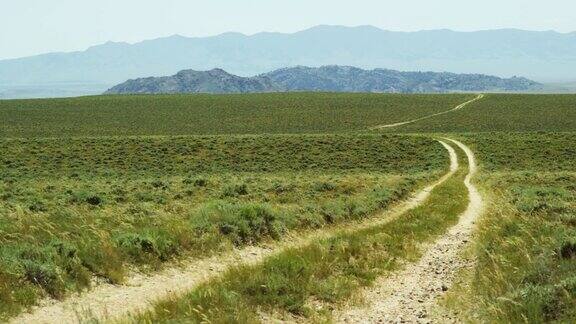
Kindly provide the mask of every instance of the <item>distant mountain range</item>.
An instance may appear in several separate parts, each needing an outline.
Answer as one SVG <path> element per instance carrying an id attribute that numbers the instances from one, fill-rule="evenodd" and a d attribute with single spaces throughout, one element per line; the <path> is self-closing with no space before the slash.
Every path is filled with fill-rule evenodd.
<path id="1" fill-rule="evenodd" d="M 524 91 L 537 89 L 542 86 L 536 82 L 523 78 L 516 77 L 505 79 L 489 75 L 424 72 L 404 72 L 382 69 L 367 70 L 346 66 L 324 66 L 319 68 L 301 67 L 286 68 L 252 77 L 242 77 L 231 74 L 221 69 L 215 69 L 208 71 L 183 70 L 173 76 L 165 77 L 152 77 L 129 80 L 109 89 L 105 94 L 148 94 L 171 93 L 243 93 L 293 91 L 365 92 L 406 93 L 428 93 L 470 91 Z"/>
<path id="2" fill-rule="evenodd" d="M 184 69 L 205 70 L 220 68 L 240 76 L 253 76 L 287 66 L 298 66 L 349 65 L 365 69 L 386 68 L 405 71 L 427 71 L 463 73 L 480 73 L 503 77 L 522 76 L 541 82 L 555 82 L 576 81 L 576 33 L 539 32 L 507 29 L 472 32 L 459 32 L 447 30 L 438 30 L 414 32 L 396 32 L 383 30 L 369 26 L 353 27 L 331 26 L 319 26 L 293 34 L 275 33 L 261 33 L 249 36 L 237 33 L 228 33 L 212 37 L 194 38 L 175 36 L 145 41 L 134 44 L 111 42 L 90 48 L 85 51 L 68 53 L 53 53 L 30 57 L 0 61 L 0 92 L 29 91 L 26 95 L 33 95 L 35 88 L 53 94 L 59 92 L 84 94 L 104 90 L 114 84 L 142 76 L 161 76 L 174 74 Z"/>

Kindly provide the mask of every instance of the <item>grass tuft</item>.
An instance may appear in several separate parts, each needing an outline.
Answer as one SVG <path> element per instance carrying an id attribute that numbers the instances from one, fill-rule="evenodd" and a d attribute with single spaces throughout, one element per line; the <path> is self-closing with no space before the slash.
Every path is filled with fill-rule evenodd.
<path id="1" fill-rule="evenodd" d="M 449 226 L 457 222 L 458 217 L 468 205 L 467 191 L 463 183 L 465 171 L 460 172 L 432 191 L 430 198 L 422 205 L 408 212 L 401 217 L 386 224 L 360 230 L 343 232 L 332 237 L 315 242 L 301 248 L 293 248 L 267 259 L 261 264 L 234 268 L 220 278 L 207 282 L 184 296 L 158 302 L 152 310 L 130 319 L 137 322 L 212 322 L 216 323 L 241 322 L 253 323 L 260 322 L 260 312 L 271 313 L 287 313 L 296 318 L 309 318 L 328 315 L 312 307 L 314 303 L 337 304 L 352 297 L 359 288 L 370 285 L 378 276 L 399 266 L 401 260 L 414 260 L 420 256 L 419 244 L 432 239 L 446 231 Z"/>

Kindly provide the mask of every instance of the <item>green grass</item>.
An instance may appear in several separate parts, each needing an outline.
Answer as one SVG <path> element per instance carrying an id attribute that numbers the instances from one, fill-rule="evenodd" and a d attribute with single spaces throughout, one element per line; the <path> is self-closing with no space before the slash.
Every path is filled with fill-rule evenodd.
<path id="1" fill-rule="evenodd" d="M 94 276 L 113 283 L 122 283 L 131 265 L 147 271 L 158 269 L 167 261 L 185 257 L 198 257 L 267 240 L 281 239 L 290 230 L 310 230 L 372 216 L 446 170 L 448 163 L 444 148 L 436 142 L 425 138 L 378 135 L 320 135 L 292 136 L 276 135 L 272 136 L 249 136 L 114 138 L 1 140 L 0 197 L 0 319 L 15 314 L 44 297 L 63 298 L 71 292 L 89 288 Z"/>
<path id="2" fill-rule="evenodd" d="M 576 319 L 576 189 L 576 173 L 549 173 L 522 171 L 486 175 L 482 182 L 490 190 L 491 204 L 481 223 L 474 249 L 477 260 L 475 267 L 467 276 L 466 285 L 458 289 L 453 298 L 452 306 L 461 311 L 464 318 L 474 318 L 479 322 L 516 323 L 523 322 L 535 323 L 550 322 L 570 323 Z"/>
<path id="3" fill-rule="evenodd" d="M 384 131 L 395 133 L 401 132 L 416 133 L 445 133 L 449 132 L 462 133 L 495 132 L 533 132 L 537 131 L 558 132 L 576 131 L 576 95 L 523 95 L 501 94 L 488 94 L 481 100 L 475 102 L 460 110 L 392 129 L 385 129 Z"/>
<path id="4" fill-rule="evenodd" d="M 500 132 L 496 133 L 468 134 L 461 137 L 473 150 L 482 164 L 483 169 L 490 172 L 499 171 L 510 171 L 521 170 L 547 172 L 576 170 L 576 147 L 575 143 L 576 133 L 550 133 L 546 132 L 524 133 Z"/>
<path id="5" fill-rule="evenodd" d="M 448 297 L 448 305 L 458 310 L 463 318 L 470 318 L 477 322 L 512 323 L 522 322 L 535 323 L 549 322 L 570 323 L 576 319 L 576 217 L 576 183 L 574 143 L 574 134 L 538 133 L 519 134 L 493 134 L 467 135 L 463 140 L 474 147 L 482 167 L 482 175 L 478 181 L 489 201 L 489 207 L 482 219 L 472 253 L 476 256 L 477 262 L 472 270 L 464 274 L 465 281 Z"/>
<path id="6" fill-rule="evenodd" d="M 364 129 L 370 126 L 416 118 L 450 109 L 462 102 L 471 99 L 474 95 L 405 95 L 371 94 L 303 93 L 279 93 L 272 94 L 220 95 L 167 95 L 145 96 L 100 96 L 63 99 L 15 100 L 0 101 L 0 138 L 65 137 L 149 135 L 233 134 L 348 132 Z"/>
<path id="7" fill-rule="evenodd" d="M 406 121 L 450 109 L 475 95 L 415 95 L 292 93 L 288 94 L 221 95 L 105 96 L 57 99 L 0 101 L 0 320 L 17 313 L 45 297 L 63 298 L 72 291 L 88 289 L 94 276 L 110 282 L 123 282 L 129 267 L 152 271 L 177 258 L 198 257 L 267 240 L 282 239 L 287 231 L 310 230 L 372 216 L 447 169 L 446 150 L 427 138 L 359 133 L 371 126 Z M 462 314 L 485 321 L 567 321 L 574 320 L 574 228 L 576 95 L 523 95 L 491 94 L 464 109 L 385 131 L 409 133 L 452 133 L 472 148 L 481 164 L 482 177 L 478 181 L 492 204 L 480 227 L 475 251 L 479 261 L 465 284 L 455 292 Z M 237 269 L 223 279 L 202 287 L 185 299 L 168 302 L 143 318 L 162 320 L 183 319 L 191 304 L 205 307 L 191 315 L 194 320 L 203 311 L 214 320 L 253 319 L 254 307 L 306 316 L 317 316 L 309 306 L 310 300 L 333 303 L 346 299 L 376 276 L 395 267 L 389 256 L 396 252 L 400 259 L 418 256 L 414 243 L 441 233 L 454 219 L 423 218 L 423 214 L 409 215 L 410 222 L 395 222 L 385 227 L 341 235 L 280 256 L 255 267 Z M 447 209 L 458 201 L 442 201 L 423 210 Z M 214 308 L 227 310 L 219 315 Z M 237 318 L 226 317 L 236 311 Z"/>
<path id="8" fill-rule="evenodd" d="M 100 138 L 64 139 L 10 139 L 0 140 L 0 174 L 2 178 L 19 177 L 48 177 L 96 175 L 108 176 L 114 174 L 125 177 L 137 174 L 166 174 L 193 175 L 208 172 L 272 172 L 309 170 L 345 172 L 356 170 L 390 172 L 422 172 L 436 168 L 438 161 L 446 161 L 445 154 L 440 145 L 430 140 L 422 138 L 368 134 L 364 135 L 243 136 L 209 136 Z"/>
<path id="9" fill-rule="evenodd" d="M 413 119 L 448 110 L 474 97 L 473 95 L 414 95 L 368 94 L 302 93 L 277 93 L 273 94 L 223 95 L 98 96 L 62 99 L 14 100 L 0 100 L 0 138 L 85 137 L 155 135 L 259 134 L 268 133 L 327 133 L 360 131 L 372 126 L 394 123 Z M 496 132 L 537 131 L 557 132 L 576 131 L 576 95 L 529 95 L 489 94 L 483 99 L 467 106 L 463 109 L 396 128 L 379 130 L 394 133 Z"/>
<path id="10" fill-rule="evenodd" d="M 267 259 L 260 265 L 235 267 L 222 277 L 206 283 L 186 295 L 157 303 L 153 310 L 131 319 L 137 322 L 169 322 L 252 323 L 259 322 L 259 312 L 272 313 L 288 313 L 292 316 L 329 318 L 329 312 L 317 312 L 311 303 L 336 304 L 352 297 L 360 288 L 370 285 L 379 275 L 397 268 L 401 260 L 415 260 L 421 255 L 417 244 L 433 239 L 455 223 L 468 204 L 467 191 L 462 181 L 467 171 L 464 167 L 445 183 L 433 190 L 429 199 L 423 204 L 389 223 L 351 232 L 345 232 L 298 249 L 292 249 Z"/>

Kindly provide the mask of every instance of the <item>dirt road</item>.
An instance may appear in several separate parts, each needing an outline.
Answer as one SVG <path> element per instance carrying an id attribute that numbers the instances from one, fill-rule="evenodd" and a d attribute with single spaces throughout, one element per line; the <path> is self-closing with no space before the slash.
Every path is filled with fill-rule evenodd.
<path id="1" fill-rule="evenodd" d="M 347 309 L 335 315 L 336 322 L 353 323 L 403 323 L 453 322 L 457 320 L 446 314 L 434 312 L 438 298 L 449 290 L 458 271 L 469 264 L 469 261 L 462 258 L 461 253 L 466 244 L 470 240 L 476 220 L 482 212 L 483 204 L 481 196 L 476 188 L 471 182 L 477 168 L 474 156 L 471 150 L 460 142 L 450 139 L 446 139 L 461 148 L 466 154 L 469 164 L 469 171 L 464 181 L 466 187 L 469 193 L 469 204 L 465 212 L 461 215 L 457 224 L 450 229 L 448 233 L 435 242 L 424 248 L 424 255 L 417 263 L 408 265 L 405 269 L 378 280 L 374 286 L 364 291 L 363 296 L 365 301 L 371 301 L 368 305 L 362 307 Z M 431 318 L 432 315 L 440 316 L 440 318 Z"/>
<path id="2" fill-rule="evenodd" d="M 449 113 L 454 111 L 459 110 L 472 103 L 476 101 L 481 100 L 484 96 L 484 94 L 480 94 L 475 98 L 473 99 L 461 104 L 450 110 L 434 114 L 419 118 L 407 121 L 395 123 L 394 124 L 382 125 L 375 126 L 370 128 L 370 130 L 374 130 L 390 128 L 396 127 L 417 122 L 423 120 L 431 118 L 437 116 Z"/>
<path id="3" fill-rule="evenodd" d="M 71 297 L 63 301 L 47 301 L 44 306 L 37 307 L 30 313 L 23 314 L 11 321 L 11 323 L 76 323 L 84 319 L 113 320 L 149 308 L 153 302 L 175 295 L 181 295 L 191 290 L 199 284 L 222 274 L 231 267 L 241 264 L 254 264 L 260 262 L 267 257 L 283 251 L 288 248 L 303 246 L 313 241 L 331 236 L 340 231 L 354 231 L 386 223 L 399 217 L 407 211 L 418 206 L 426 200 L 433 189 L 444 182 L 454 174 L 458 168 L 457 154 L 453 148 L 444 141 L 440 141 L 449 154 L 450 162 L 450 169 L 448 173 L 432 184 L 418 192 L 411 198 L 397 205 L 374 218 L 370 218 L 360 223 L 345 224 L 327 229 L 285 238 L 282 242 L 274 242 L 267 245 L 254 246 L 236 250 L 226 254 L 200 260 L 196 259 L 186 261 L 178 267 L 172 267 L 152 276 L 145 276 L 137 274 L 128 279 L 126 285 L 117 285 L 103 284 L 86 293 Z"/>

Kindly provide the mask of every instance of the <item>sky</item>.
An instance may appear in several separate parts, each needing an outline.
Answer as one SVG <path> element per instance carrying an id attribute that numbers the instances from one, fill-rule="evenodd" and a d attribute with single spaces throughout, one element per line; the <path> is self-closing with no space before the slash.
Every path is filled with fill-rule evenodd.
<path id="1" fill-rule="evenodd" d="M 399 31 L 412 31 L 434 29 L 449 29 L 461 31 L 468 31 L 503 28 L 514 28 L 532 30 L 554 30 L 560 32 L 576 32 L 576 0 L 570 0 L 338 0 L 51 0 L 0 0 L 0 59 L 16 58 L 50 52 L 83 50 L 91 46 L 109 41 L 125 41 L 130 43 L 177 34 L 185 36 L 209 36 L 231 31 L 252 34 L 264 31 L 290 33 L 321 24 L 353 26 L 372 25 L 383 29 Z"/>

